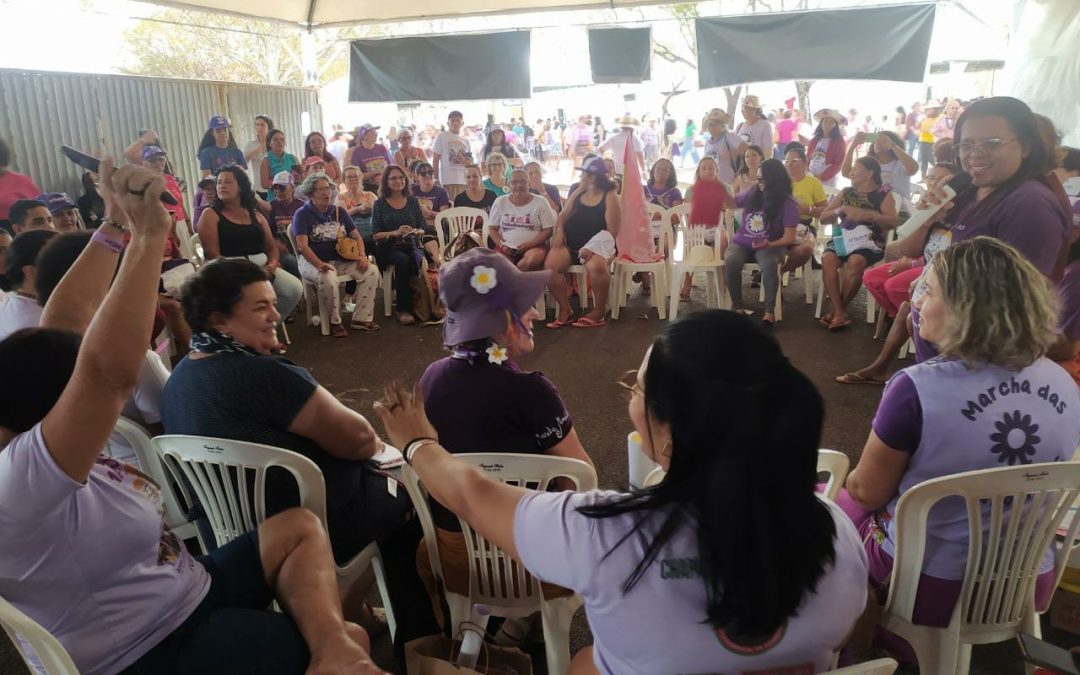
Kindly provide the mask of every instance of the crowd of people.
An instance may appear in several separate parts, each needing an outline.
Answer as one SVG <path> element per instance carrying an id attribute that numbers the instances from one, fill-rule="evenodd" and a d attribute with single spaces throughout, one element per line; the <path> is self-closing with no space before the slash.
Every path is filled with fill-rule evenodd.
<path id="1" fill-rule="evenodd" d="M 380 139 L 378 125 L 308 135 L 298 158 L 269 116 L 256 118 L 257 138 L 240 149 L 225 116 L 211 117 L 199 148 L 201 176 L 189 219 L 180 185 L 153 130 L 141 134 L 125 152 L 126 166 L 106 159 L 77 202 L 11 170 L 10 147 L 0 140 L 0 274 L 0 380 L 11 383 L 0 402 L 0 595 L 54 634 L 85 673 L 375 673 L 368 631 L 380 628 L 361 584 L 339 597 L 333 566 L 378 543 L 397 620 L 394 657 L 411 639 L 447 630 L 442 592 L 468 592 L 468 565 L 460 520 L 524 564 L 553 596 L 574 592 L 583 596 L 594 644 L 576 654 L 570 673 L 821 672 L 841 650 L 875 592 L 889 584 L 898 535 L 894 518 L 900 497 L 923 481 L 964 471 L 1069 460 L 1080 443 L 1080 210 L 1075 189 L 1080 151 L 1061 147 L 1053 123 L 1011 97 L 898 109 L 895 128 L 857 128 L 855 111 L 818 110 L 806 135 L 795 110 L 781 110 L 775 127 L 756 96 L 745 97 L 737 126 L 725 110 L 708 110 L 673 149 L 666 128 L 620 116 L 609 135 L 600 119 L 584 117 L 549 144 L 550 126 L 494 125 L 476 150 L 456 110 L 432 139 L 408 127 Z M 654 487 L 629 491 L 531 491 L 493 481 L 454 455 L 473 451 L 549 455 L 593 463 L 554 381 L 519 364 L 534 348 L 534 321 L 553 329 L 603 327 L 627 188 L 664 209 L 690 203 L 689 219 L 721 253 L 733 311 L 694 312 L 662 328 L 627 381 L 628 419 L 665 477 Z M 274 475 L 265 494 L 268 518 L 253 532 L 195 555 L 161 520 L 170 486 L 158 485 L 109 439 L 120 416 L 138 419 L 149 432 L 229 438 L 286 448 L 314 460 L 326 479 L 326 523 L 300 508 L 295 483 Z M 782 275 L 818 259 L 819 242 L 828 332 L 844 330 L 855 294 L 864 284 L 892 324 L 878 360 L 836 381 L 885 387 L 860 457 L 835 503 L 814 485 L 825 402 L 771 335 Z M 384 434 L 284 356 L 277 331 L 312 285 L 336 337 L 373 332 L 378 270 L 391 271 L 397 321 L 415 323 L 419 297 L 436 288 L 447 356 L 429 365 L 416 387 L 389 383 L 374 408 Z M 962 509 L 949 504 L 931 513 L 915 619 L 931 627 L 949 624 L 965 572 L 968 528 Z M 443 579 L 434 579 L 412 503 L 367 461 L 388 443 L 399 448 L 430 494 Z M 438 214 L 463 205 L 485 212 L 479 228 L 447 241 Z M 544 181 L 546 164 L 570 155 L 581 177 L 566 194 Z M 766 298 L 760 321 L 743 298 L 743 267 L 756 261 Z M 149 350 L 166 329 L 178 347 L 171 375 Z M 1054 590 L 1053 551 L 1046 551 L 1034 592 L 1040 603 Z M 202 264 L 183 258 L 178 235 L 199 233 Z M 570 266 L 581 265 L 588 279 L 574 317 Z M 917 362 L 888 378 L 897 353 L 910 338 Z M 915 658 L 902 639 L 882 634 L 881 645 L 906 662 Z M 690 154 L 697 167 L 692 185 L 681 190 L 676 168 Z M 535 309 L 545 291 L 558 305 L 550 322 Z M 914 211 L 927 216 L 901 238 L 893 235 Z M 953 199 L 944 186 L 960 174 L 967 179 Z M 524 633 L 521 622 L 507 621 L 502 638 Z"/>

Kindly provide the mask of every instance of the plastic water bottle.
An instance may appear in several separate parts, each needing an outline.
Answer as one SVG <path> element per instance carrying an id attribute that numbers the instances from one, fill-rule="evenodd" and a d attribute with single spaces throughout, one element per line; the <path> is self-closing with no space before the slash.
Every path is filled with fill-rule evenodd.
<path id="1" fill-rule="evenodd" d="M 483 636 L 486 632 L 489 619 L 490 611 L 484 604 L 474 604 L 472 609 L 468 623 L 460 627 L 463 632 L 462 644 L 456 665 L 465 668 L 474 669 L 478 660 L 483 641 Z"/>
<path id="2" fill-rule="evenodd" d="M 642 450 L 642 438 L 636 430 L 628 434 L 627 441 L 628 462 L 630 487 L 640 488 L 651 471 L 659 466 L 645 455 Z"/>

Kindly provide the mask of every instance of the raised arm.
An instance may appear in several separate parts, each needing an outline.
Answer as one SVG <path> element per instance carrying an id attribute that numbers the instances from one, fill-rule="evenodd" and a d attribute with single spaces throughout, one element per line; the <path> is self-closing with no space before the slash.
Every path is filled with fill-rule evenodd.
<path id="1" fill-rule="evenodd" d="M 84 334 L 109 290 L 123 245 L 124 231 L 117 223 L 124 224 L 127 219 L 111 194 L 105 198 L 106 206 L 105 219 L 94 235 L 94 244 L 87 246 L 54 290 L 40 320 L 40 327 L 64 330 Z M 99 237 L 107 240 L 98 242 Z"/>
<path id="2" fill-rule="evenodd" d="M 847 146 L 844 158 L 841 167 L 841 175 L 845 178 L 850 178 L 854 157 L 855 150 L 864 142 L 866 134 L 859 130 L 852 139 L 851 143 Z"/>
<path id="3" fill-rule="evenodd" d="M 103 196 L 114 193 L 133 230 L 132 240 L 128 246 L 115 281 L 85 334 L 71 378 L 57 402 L 42 421 L 42 431 L 47 447 L 60 468 L 74 480 L 84 483 L 136 383 L 150 337 L 156 303 L 161 256 L 172 220 L 162 206 L 158 196 L 164 188 L 163 180 L 146 169 L 130 165 L 114 171 L 111 160 L 104 160 L 100 170 Z M 54 292 L 45 313 L 51 316 L 71 302 L 64 292 L 82 284 L 100 284 L 91 275 L 111 275 L 108 266 L 92 261 L 74 265 Z M 101 244 L 94 242 L 81 255 L 95 257 Z"/>

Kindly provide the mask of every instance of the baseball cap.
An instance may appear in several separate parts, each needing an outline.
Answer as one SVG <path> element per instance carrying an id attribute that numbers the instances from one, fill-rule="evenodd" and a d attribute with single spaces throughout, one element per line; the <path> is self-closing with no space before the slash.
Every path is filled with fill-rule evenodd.
<path id="1" fill-rule="evenodd" d="M 52 214 L 67 208 L 75 208 L 76 204 L 70 198 L 66 193 L 52 192 L 50 193 L 43 193 L 34 198 L 43 203 L 44 203 Z"/>
<path id="2" fill-rule="evenodd" d="M 316 156 L 312 156 L 305 158 L 302 165 L 306 168 L 312 166 L 316 164 L 324 164 L 327 162 L 322 157 Z"/>
<path id="3" fill-rule="evenodd" d="M 231 127 L 227 117 L 220 115 L 216 115 L 211 117 L 208 124 L 208 128 L 212 130 Z"/>
<path id="4" fill-rule="evenodd" d="M 216 182 L 214 178 L 210 176 L 204 178 L 199 181 L 198 186 L 200 189 L 209 186 L 215 186 Z"/>
<path id="5" fill-rule="evenodd" d="M 609 172 L 607 165 L 602 157 L 592 157 L 582 164 L 579 170 L 584 172 L 588 172 L 594 175 L 602 175 L 607 176 Z"/>
<path id="6" fill-rule="evenodd" d="M 281 171 L 274 175 L 272 185 L 276 186 L 281 185 L 287 185 L 291 186 L 295 185 L 295 181 L 291 172 L 287 171 Z"/>
<path id="7" fill-rule="evenodd" d="M 359 127 L 359 136 L 361 137 L 367 133 L 367 132 L 381 128 L 380 126 L 368 123 L 365 123 Z"/>
<path id="8" fill-rule="evenodd" d="M 160 146 L 154 145 L 145 145 L 142 151 L 142 158 L 144 162 L 159 156 L 167 156 L 167 154 Z"/>

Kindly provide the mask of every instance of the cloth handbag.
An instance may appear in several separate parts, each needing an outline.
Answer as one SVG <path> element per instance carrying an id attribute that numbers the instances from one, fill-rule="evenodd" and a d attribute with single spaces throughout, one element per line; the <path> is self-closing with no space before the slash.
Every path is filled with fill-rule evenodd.
<path id="1" fill-rule="evenodd" d="M 858 225 L 849 229 L 843 229 L 833 237 L 833 249 L 839 257 L 844 257 L 859 250 L 866 250 L 879 251 L 881 247 L 874 241 L 872 229 L 865 225 Z"/>
<path id="2" fill-rule="evenodd" d="M 445 307 L 433 291 L 429 279 L 429 270 L 422 269 L 410 282 L 413 293 L 413 313 L 422 323 L 438 322 L 445 318 Z"/>
<path id="3" fill-rule="evenodd" d="M 415 639 L 405 644 L 406 671 L 408 675 L 532 675 L 532 666 L 530 656 L 517 649 L 500 647 L 485 643 L 480 654 L 476 668 L 467 668 L 454 665 L 453 661 L 462 644 L 460 640 L 453 641 L 442 636 L 435 635 Z"/>
<path id="4" fill-rule="evenodd" d="M 359 260 L 362 256 L 360 252 L 360 243 L 356 240 L 348 237 L 344 227 L 341 225 L 336 244 L 336 251 L 343 259 L 350 260 Z"/>

